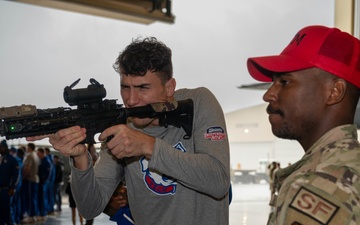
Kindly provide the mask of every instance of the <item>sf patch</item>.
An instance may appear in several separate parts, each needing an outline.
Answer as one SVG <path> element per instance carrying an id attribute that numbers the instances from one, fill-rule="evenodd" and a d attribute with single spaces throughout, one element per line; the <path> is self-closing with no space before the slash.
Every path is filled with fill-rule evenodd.
<path id="1" fill-rule="evenodd" d="M 292 201 L 290 207 L 301 213 L 305 217 L 311 218 L 321 224 L 327 224 L 331 221 L 338 211 L 339 207 L 334 204 L 326 199 L 315 193 L 303 187 L 302 186 Z"/>
<path id="2" fill-rule="evenodd" d="M 226 134 L 223 128 L 219 126 L 214 126 L 207 128 L 205 133 L 204 136 L 205 139 L 208 139 L 212 141 L 220 141 L 226 139 Z"/>

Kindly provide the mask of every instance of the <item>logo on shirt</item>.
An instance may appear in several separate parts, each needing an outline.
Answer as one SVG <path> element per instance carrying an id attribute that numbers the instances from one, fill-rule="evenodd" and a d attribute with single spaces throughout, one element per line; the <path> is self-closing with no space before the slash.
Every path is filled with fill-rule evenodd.
<path id="1" fill-rule="evenodd" d="M 160 173 L 154 171 L 150 171 L 148 167 L 148 160 L 144 157 L 143 157 L 139 160 L 144 178 L 144 182 L 148 189 L 152 191 L 154 193 L 158 195 L 174 195 L 176 191 L 177 184 L 176 179 L 175 179 L 164 174 L 160 174 Z M 183 152 L 187 152 L 185 148 L 181 142 L 179 142 L 173 146 L 174 148 Z"/>
<path id="2" fill-rule="evenodd" d="M 204 138 L 213 141 L 218 141 L 226 139 L 226 134 L 223 128 L 219 126 L 212 126 L 214 127 L 209 127 L 206 131 L 204 135 Z"/>
<path id="3" fill-rule="evenodd" d="M 336 213 L 339 207 L 335 205 L 331 202 L 317 194 L 303 187 L 298 191 L 298 192 L 291 203 L 290 207 L 291 207 L 302 213 L 307 216 L 317 221 L 321 224 L 328 224 Z"/>

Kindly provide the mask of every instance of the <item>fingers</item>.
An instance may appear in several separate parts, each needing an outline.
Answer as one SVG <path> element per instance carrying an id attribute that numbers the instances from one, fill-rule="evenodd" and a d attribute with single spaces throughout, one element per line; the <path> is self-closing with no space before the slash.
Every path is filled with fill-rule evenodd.
<path id="1" fill-rule="evenodd" d="M 113 126 L 104 130 L 99 137 L 100 142 L 101 141 L 105 141 L 108 137 L 113 137 L 107 142 L 107 146 L 114 156 L 118 158 L 122 158 L 126 156 L 125 154 L 127 154 L 131 152 L 126 152 L 127 148 L 125 147 L 128 145 L 129 141 L 129 133 L 130 129 L 125 125 L 122 124 L 120 125 Z"/>
<path id="2" fill-rule="evenodd" d="M 86 129 L 79 126 L 76 126 L 60 130 L 50 137 L 50 141 L 55 142 L 61 144 L 76 143 L 76 144 L 80 142 L 86 138 Z"/>
<path id="3" fill-rule="evenodd" d="M 85 153 L 86 149 L 85 145 L 80 145 L 78 144 L 86 138 L 86 129 L 79 126 L 74 126 L 69 128 L 68 128 L 57 131 L 55 134 L 41 135 L 37 136 L 29 137 L 26 138 L 27 141 L 34 141 L 41 140 L 45 138 L 49 138 L 49 141 L 51 145 L 52 145 L 54 149 L 59 151 L 63 154 L 67 156 L 78 156 Z"/>
<path id="4" fill-rule="evenodd" d="M 122 127 L 126 127 L 126 125 L 121 124 L 119 125 L 113 126 L 106 129 L 101 133 L 99 137 L 98 136 L 99 141 L 106 141 L 108 137 L 113 136 L 114 136 L 118 133 L 124 128 Z"/>
<path id="5" fill-rule="evenodd" d="M 104 130 L 99 137 L 99 140 L 105 140 L 107 137 L 112 136 L 111 140 L 107 142 L 107 147 L 116 158 L 121 159 L 125 157 L 130 157 L 135 156 L 144 155 L 148 158 L 151 158 L 153 147 L 155 142 L 155 138 L 136 130 L 130 128 L 123 124 L 113 126 Z"/>
<path id="6" fill-rule="evenodd" d="M 61 130 L 60 129 L 57 133 L 53 134 L 39 135 L 38 136 L 26 137 L 26 140 L 29 141 L 34 141 L 41 140 L 43 139 L 52 137 L 56 135 L 58 139 L 63 137 L 69 134 L 80 131 L 80 130 L 85 129 L 83 130 L 86 134 L 85 128 L 81 128 L 80 126 L 75 126 L 73 127 L 68 128 Z M 80 139 L 82 140 L 78 141 L 81 142 L 86 136 L 82 139 L 81 139 L 81 137 L 77 138 Z"/>
<path id="7" fill-rule="evenodd" d="M 26 140 L 29 141 L 35 141 L 44 139 L 49 137 L 54 134 L 50 134 L 48 135 L 42 135 L 30 137 L 26 137 Z"/>
<path id="8" fill-rule="evenodd" d="M 83 154 L 85 146 L 83 145 L 77 145 L 86 138 L 86 129 L 79 126 L 75 126 L 73 127 L 72 127 L 60 130 L 53 135 L 49 136 L 49 141 L 55 149 L 59 151 L 65 155 L 73 156 L 77 156 L 81 154 Z"/>

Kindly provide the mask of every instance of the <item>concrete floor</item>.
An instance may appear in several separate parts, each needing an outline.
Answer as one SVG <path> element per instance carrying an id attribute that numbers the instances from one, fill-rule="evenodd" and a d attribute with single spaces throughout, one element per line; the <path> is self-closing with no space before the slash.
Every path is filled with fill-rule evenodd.
<path id="1" fill-rule="evenodd" d="M 268 184 L 233 184 L 233 197 L 232 202 L 230 206 L 230 221 L 229 225 L 257 225 L 266 224 L 268 215 L 270 208 L 268 205 L 269 197 L 269 189 Z M 37 222 L 34 224 L 53 225 L 72 225 L 71 218 L 71 212 L 65 199 L 63 206 L 63 211 L 54 216 L 48 216 L 46 220 L 42 222 Z M 94 219 L 94 225 L 116 225 L 116 223 L 109 220 L 107 215 L 103 214 Z M 79 221 L 77 221 L 77 225 L 80 225 Z"/>

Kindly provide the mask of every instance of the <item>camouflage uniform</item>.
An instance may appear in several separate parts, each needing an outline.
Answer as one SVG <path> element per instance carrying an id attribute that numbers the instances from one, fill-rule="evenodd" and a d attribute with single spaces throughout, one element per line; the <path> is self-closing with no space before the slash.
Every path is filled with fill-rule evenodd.
<path id="1" fill-rule="evenodd" d="M 270 225 L 280 224 L 293 225 L 315 225 L 324 224 L 335 225 L 352 224 L 350 225 L 360 224 L 360 182 L 359 178 L 360 174 L 360 145 L 357 139 L 357 130 L 355 125 L 342 125 L 331 130 L 324 135 L 308 150 L 301 160 L 286 168 L 279 170 L 276 174 L 276 180 L 279 184 L 281 188 L 277 197 L 274 201 L 274 210 L 270 215 L 268 223 Z"/>

